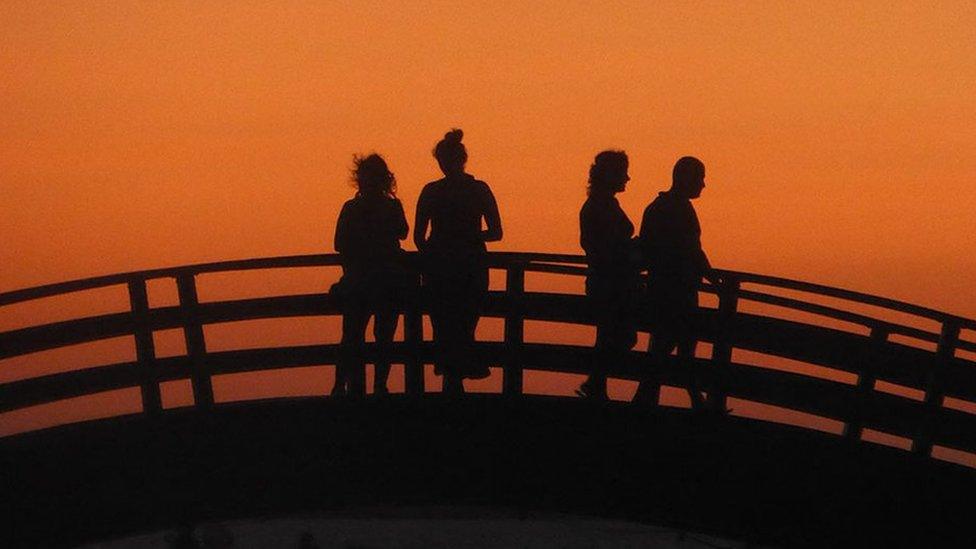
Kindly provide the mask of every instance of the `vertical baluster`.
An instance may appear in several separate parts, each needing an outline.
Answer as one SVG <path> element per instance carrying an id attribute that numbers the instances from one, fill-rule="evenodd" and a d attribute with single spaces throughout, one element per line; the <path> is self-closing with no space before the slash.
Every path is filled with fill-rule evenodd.
<path id="1" fill-rule="evenodd" d="M 162 409 L 160 389 L 158 378 L 153 335 L 149 320 L 149 309 L 146 282 L 143 278 L 128 281 L 128 288 L 131 308 L 134 324 L 134 334 L 138 367 L 140 371 L 141 389 L 142 400 L 144 413 L 151 417 L 158 416 Z"/>
<path id="2" fill-rule="evenodd" d="M 730 365 L 734 338 L 734 319 L 737 309 L 740 285 L 740 281 L 727 275 L 721 286 L 717 288 L 719 300 L 716 322 L 717 330 L 713 344 L 712 355 L 712 375 L 713 383 L 710 389 L 709 402 L 711 409 L 724 412 L 727 407 L 727 385 L 724 380 L 728 373 L 728 366 Z"/>
<path id="3" fill-rule="evenodd" d="M 912 451 L 920 455 L 926 456 L 930 454 L 933 443 L 932 432 L 938 420 L 938 414 L 941 407 L 944 394 L 943 377 L 943 371 L 954 358 L 955 350 L 959 340 L 960 328 L 958 322 L 951 320 L 945 320 L 943 324 L 934 362 L 928 374 L 926 393 L 923 403 L 926 412 L 921 432 L 914 440 Z"/>
<path id="4" fill-rule="evenodd" d="M 855 391 L 856 395 L 854 414 L 845 425 L 844 437 L 853 441 L 860 440 L 864 429 L 864 423 L 865 409 L 870 405 L 874 391 L 874 387 L 878 370 L 878 362 L 883 355 L 882 350 L 886 343 L 889 333 L 887 329 L 879 326 L 871 328 L 870 336 L 873 352 L 870 359 L 862 364 Z"/>
<path id="5" fill-rule="evenodd" d="M 195 405 L 200 408 L 207 409 L 212 407 L 214 399 L 211 379 L 206 362 L 206 349 L 203 328 L 199 318 L 199 304 L 194 275 L 190 273 L 181 273 L 177 278 L 177 284 L 181 308 L 183 316 L 183 325 L 187 352 L 191 366 L 191 379 Z"/>
<path id="6" fill-rule="evenodd" d="M 505 358 L 503 382 L 503 393 L 507 395 L 518 395 L 522 393 L 523 384 L 522 352 L 524 340 L 524 298 L 525 265 L 520 262 L 514 262 L 507 267 L 506 280 L 506 300 L 508 305 L 505 320 L 504 334 L 505 348 Z"/>
<path id="7" fill-rule="evenodd" d="M 404 340 L 407 354 L 404 362 L 405 392 L 410 395 L 422 395 L 425 391 L 424 361 L 421 356 L 421 349 L 423 342 L 423 320 L 421 303 L 417 296 L 413 296 L 404 313 Z"/>

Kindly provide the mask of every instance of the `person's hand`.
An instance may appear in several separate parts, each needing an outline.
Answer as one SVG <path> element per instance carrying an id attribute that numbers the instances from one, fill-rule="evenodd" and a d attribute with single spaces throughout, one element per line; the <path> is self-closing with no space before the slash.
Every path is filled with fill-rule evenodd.
<path id="1" fill-rule="evenodd" d="M 703 276 L 711 285 L 717 287 L 715 288 L 720 288 L 724 282 L 722 278 L 714 269 L 709 269 L 705 271 Z"/>

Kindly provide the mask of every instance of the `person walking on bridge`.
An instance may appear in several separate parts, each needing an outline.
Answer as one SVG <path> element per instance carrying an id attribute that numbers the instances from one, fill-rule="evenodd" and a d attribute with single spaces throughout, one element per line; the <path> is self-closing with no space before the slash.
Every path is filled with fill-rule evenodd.
<path id="1" fill-rule="evenodd" d="M 606 400 L 606 367 L 624 364 L 628 352 L 636 342 L 631 306 L 639 283 L 639 277 L 632 238 L 634 227 L 614 195 L 624 191 L 630 178 L 628 174 L 629 160 L 623 151 L 607 150 L 597 154 L 589 170 L 588 197 L 580 210 L 580 243 L 586 255 L 588 265 L 585 290 L 597 330 L 591 373 L 577 391 L 578 395 L 596 400 Z"/>
<path id="2" fill-rule="evenodd" d="M 653 335 L 648 351 L 651 366 L 659 371 L 666 363 L 671 352 L 677 348 L 678 359 L 689 376 L 688 389 L 693 409 L 704 409 L 704 401 L 698 387 L 696 377 L 691 369 L 697 343 L 695 328 L 698 305 L 698 290 L 703 276 L 717 286 L 719 282 L 701 245 L 701 226 L 691 201 L 698 198 L 705 186 L 705 165 L 698 159 L 687 155 L 679 159 L 673 167 L 671 189 L 659 194 L 644 211 L 638 238 L 639 245 L 648 270 L 648 304 L 651 316 Z M 660 382 L 656 378 L 642 381 L 633 401 L 654 405 L 659 400 Z"/>

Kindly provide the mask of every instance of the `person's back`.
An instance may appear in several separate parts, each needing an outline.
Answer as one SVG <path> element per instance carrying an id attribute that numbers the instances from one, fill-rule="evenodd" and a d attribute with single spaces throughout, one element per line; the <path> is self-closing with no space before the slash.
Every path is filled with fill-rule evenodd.
<path id="1" fill-rule="evenodd" d="M 699 220 L 690 200 L 671 191 L 660 193 L 644 211 L 639 238 L 642 253 L 646 261 L 652 284 L 692 288 L 696 289 L 707 267 L 707 261 L 700 243 L 701 231 Z"/>
<path id="2" fill-rule="evenodd" d="M 430 233 L 427 239 L 425 252 L 440 255 L 462 256 L 467 255 L 482 255 L 486 250 L 485 239 L 482 232 L 482 219 L 494 206 L 494 199 L 488 185 L 468 174 L 461 174 L 441 179 L 430 183 L 424 188 L 418 202 L 418 209 L 428 213 L 430 221 Z"/>
<path id="3" fill-rule="evenodd" d="M 397 198 L 380 195 L 369 196 L 358 194 L 343 205 L 337 224 L 335 238 L 335 249 L 340 254 L 345 275 L 355 279 L 363 277 L 369 278 L 389 272 L 392 267 L 401 260 L 402 252 L 399 241 L 406 237 L 408 228 L 402 204 Z"/>

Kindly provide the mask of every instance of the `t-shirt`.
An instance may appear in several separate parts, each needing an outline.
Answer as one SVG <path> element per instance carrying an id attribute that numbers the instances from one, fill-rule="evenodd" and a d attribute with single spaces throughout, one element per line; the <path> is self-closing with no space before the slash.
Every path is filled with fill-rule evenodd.
<path id="1" fill-rule="evenodd" d="M 661 192 L 655 200 L 645 209 L 638 238 L 643 256 L 647 265 L 652 283 L 676 285 L 697 289 L 708 263 L 701 246 L 701 230 L 699 221 L 691 201 L 668 192 Z"/>

